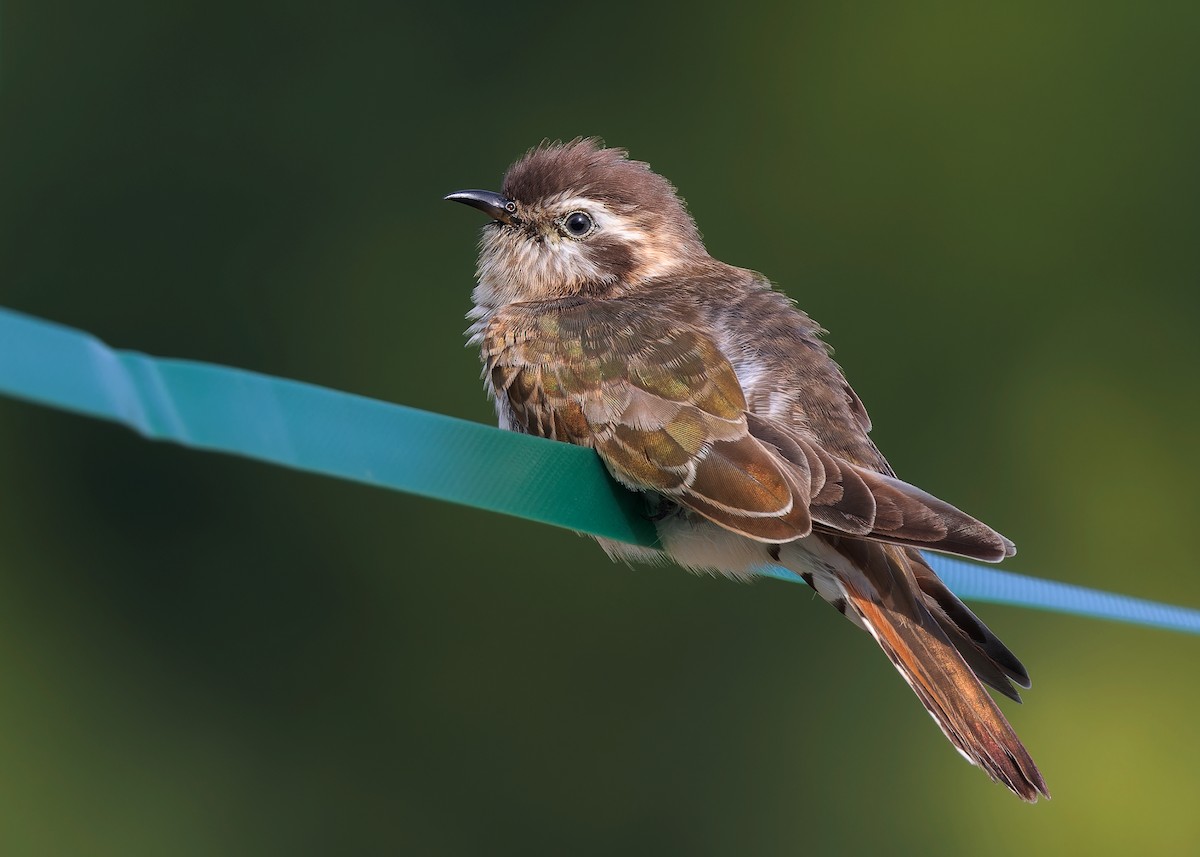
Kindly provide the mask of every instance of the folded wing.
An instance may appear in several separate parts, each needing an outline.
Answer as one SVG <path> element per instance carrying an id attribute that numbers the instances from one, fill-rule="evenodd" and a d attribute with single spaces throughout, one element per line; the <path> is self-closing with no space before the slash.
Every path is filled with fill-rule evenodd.
<path id="1" fill-rule="evenodd" d="M 664 317 L 645 302 L 579 301 L 569 303 L 512 305 L 489 321 L 482 337 L 490 384 L 511 410 L 512 423 L 526 432 L 595 448 L 614 477 L 632 489 L 658 492 L 730 530 L 761 542 L 789 542 L 819 530 L 955 553 L 993 562 L 1013 553 L 1013 544 L 979 521 L 918 488 L 830 453 L 812 436 L 750 412 L 733 367 L 714 341 L 686 319 Z"/>

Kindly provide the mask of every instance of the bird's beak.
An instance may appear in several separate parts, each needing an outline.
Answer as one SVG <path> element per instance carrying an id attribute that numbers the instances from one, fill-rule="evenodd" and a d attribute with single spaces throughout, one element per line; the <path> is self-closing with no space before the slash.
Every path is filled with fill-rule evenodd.
<path id="1" fill-rule="evenodd" d="M 499 193 L 481 190 L 465 190 L 448 194 L 444 200 L 459 202 L 480 210 L 496 220 L 509 225 L 520 223 L 520 219 L 516 214 L 516 204 Z"/>

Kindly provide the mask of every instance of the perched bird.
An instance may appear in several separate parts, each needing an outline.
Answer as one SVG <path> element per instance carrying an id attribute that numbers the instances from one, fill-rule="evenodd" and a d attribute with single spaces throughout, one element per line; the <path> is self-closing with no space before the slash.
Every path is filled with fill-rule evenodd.
<path id="1" fill-rule="evenodd" d="M 986 525 L 897 477 L 868 435 L 871 420 L 820 337 L 823 330 L 760 274 L 712 259 L 674 186 L 623 151 L 581 139 L 540 145 L 508 168 L 500 193 L 468 189 L 445 197 L 484 211 L 491 219 L 482 231 L 470 337 L 481 348 L 484 376 L 502 427 L 593 448 L 619 483 L 654 498 L 660 549 L 600 540 L 611 557 L 629 560 L 670 559 L 685 567 L 747 579 L 764 566 L 781 565 L 799 574 L 821 597 L 874 638 L 955 747 L 971 762 L 1029 802 L 1049 793 L 1035 764 L 981 682 L 1020 702 L 1015 686 L 1029 687 L 1028 673 L 1014 655 L 939 579 L 916 548 L 932 549 L 995 563 L 1015 552 L 1013 543 Z"/>

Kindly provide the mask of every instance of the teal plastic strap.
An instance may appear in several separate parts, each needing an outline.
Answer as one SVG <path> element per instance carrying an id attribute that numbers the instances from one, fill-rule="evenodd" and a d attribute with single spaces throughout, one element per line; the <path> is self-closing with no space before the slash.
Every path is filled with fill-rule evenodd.
<path id="1" fill-rule="evenodd" d="M 628 542 L 654 544 L 655 529 L 639 512 L 637 497 L 611 481 L 599 458 L 589 450 L 299 382 L 193 361 L 156 358 L 135 352 L 114 350 L 86 333 L 0 308 L 0 392 L 33 402 L 123 424 L 149 439 L 172 441 L 189 447 L 243 456 L 304 471 L 342 478 L 543 522 Z"/>
<path id="2" fill-rule="evenodd" d="M 520 517 L 630 543 L 653 546 L 656 535 L 636 496 L 614 483 L 593 451 L 291 380 L 200 362 L 158 358 L 110 348 L 89 334 L 0 308 L 0 394 L 119 423 L 146 437 L 249 458 Z M 933 554 L 928 557 L 952 589 L 963 598 L 1024 606 L 1200 633 L 1200 612 L 1005 572 Z M 799 579 L 782 568 L 767 572 L 786 581 Z"/>

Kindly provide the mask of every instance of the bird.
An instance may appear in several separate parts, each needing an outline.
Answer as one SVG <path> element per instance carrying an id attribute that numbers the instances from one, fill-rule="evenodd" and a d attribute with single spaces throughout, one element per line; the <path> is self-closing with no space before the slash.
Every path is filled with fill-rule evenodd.
<path id="1" fill-rule="evenodd" d="M 537 144 L 506 170 L 500 191 L 462 190 L 444 197 L 487 214 L 480 240 L 468 343 L 480 349 L 485 387 L 495 403 L 499 427 L 592 448 L 618 483 L 646 497 L 659 540 L 653 549 L 598 538 L 611 558 L 631 562 L 673 561 L 684 568 L 746 580 L 773 564 L 796 573 L 823 599 L 874 639 L 960 754 L 1026 802 L 1050 795 L 1039 769 L 983 684 L 1016 701 L 1031 682 L 1023 664 L 942 582 L 922 555 L 922 548 L 994 563 L 1015 554 L 1014 542 L 950 504 L 899 478 L 869 436 L 872 422 L 823 338 L 826 332 L 763 275 L 713 259 L 676 187 L 623 149 L 607 147 L 595 137 Z"/>

